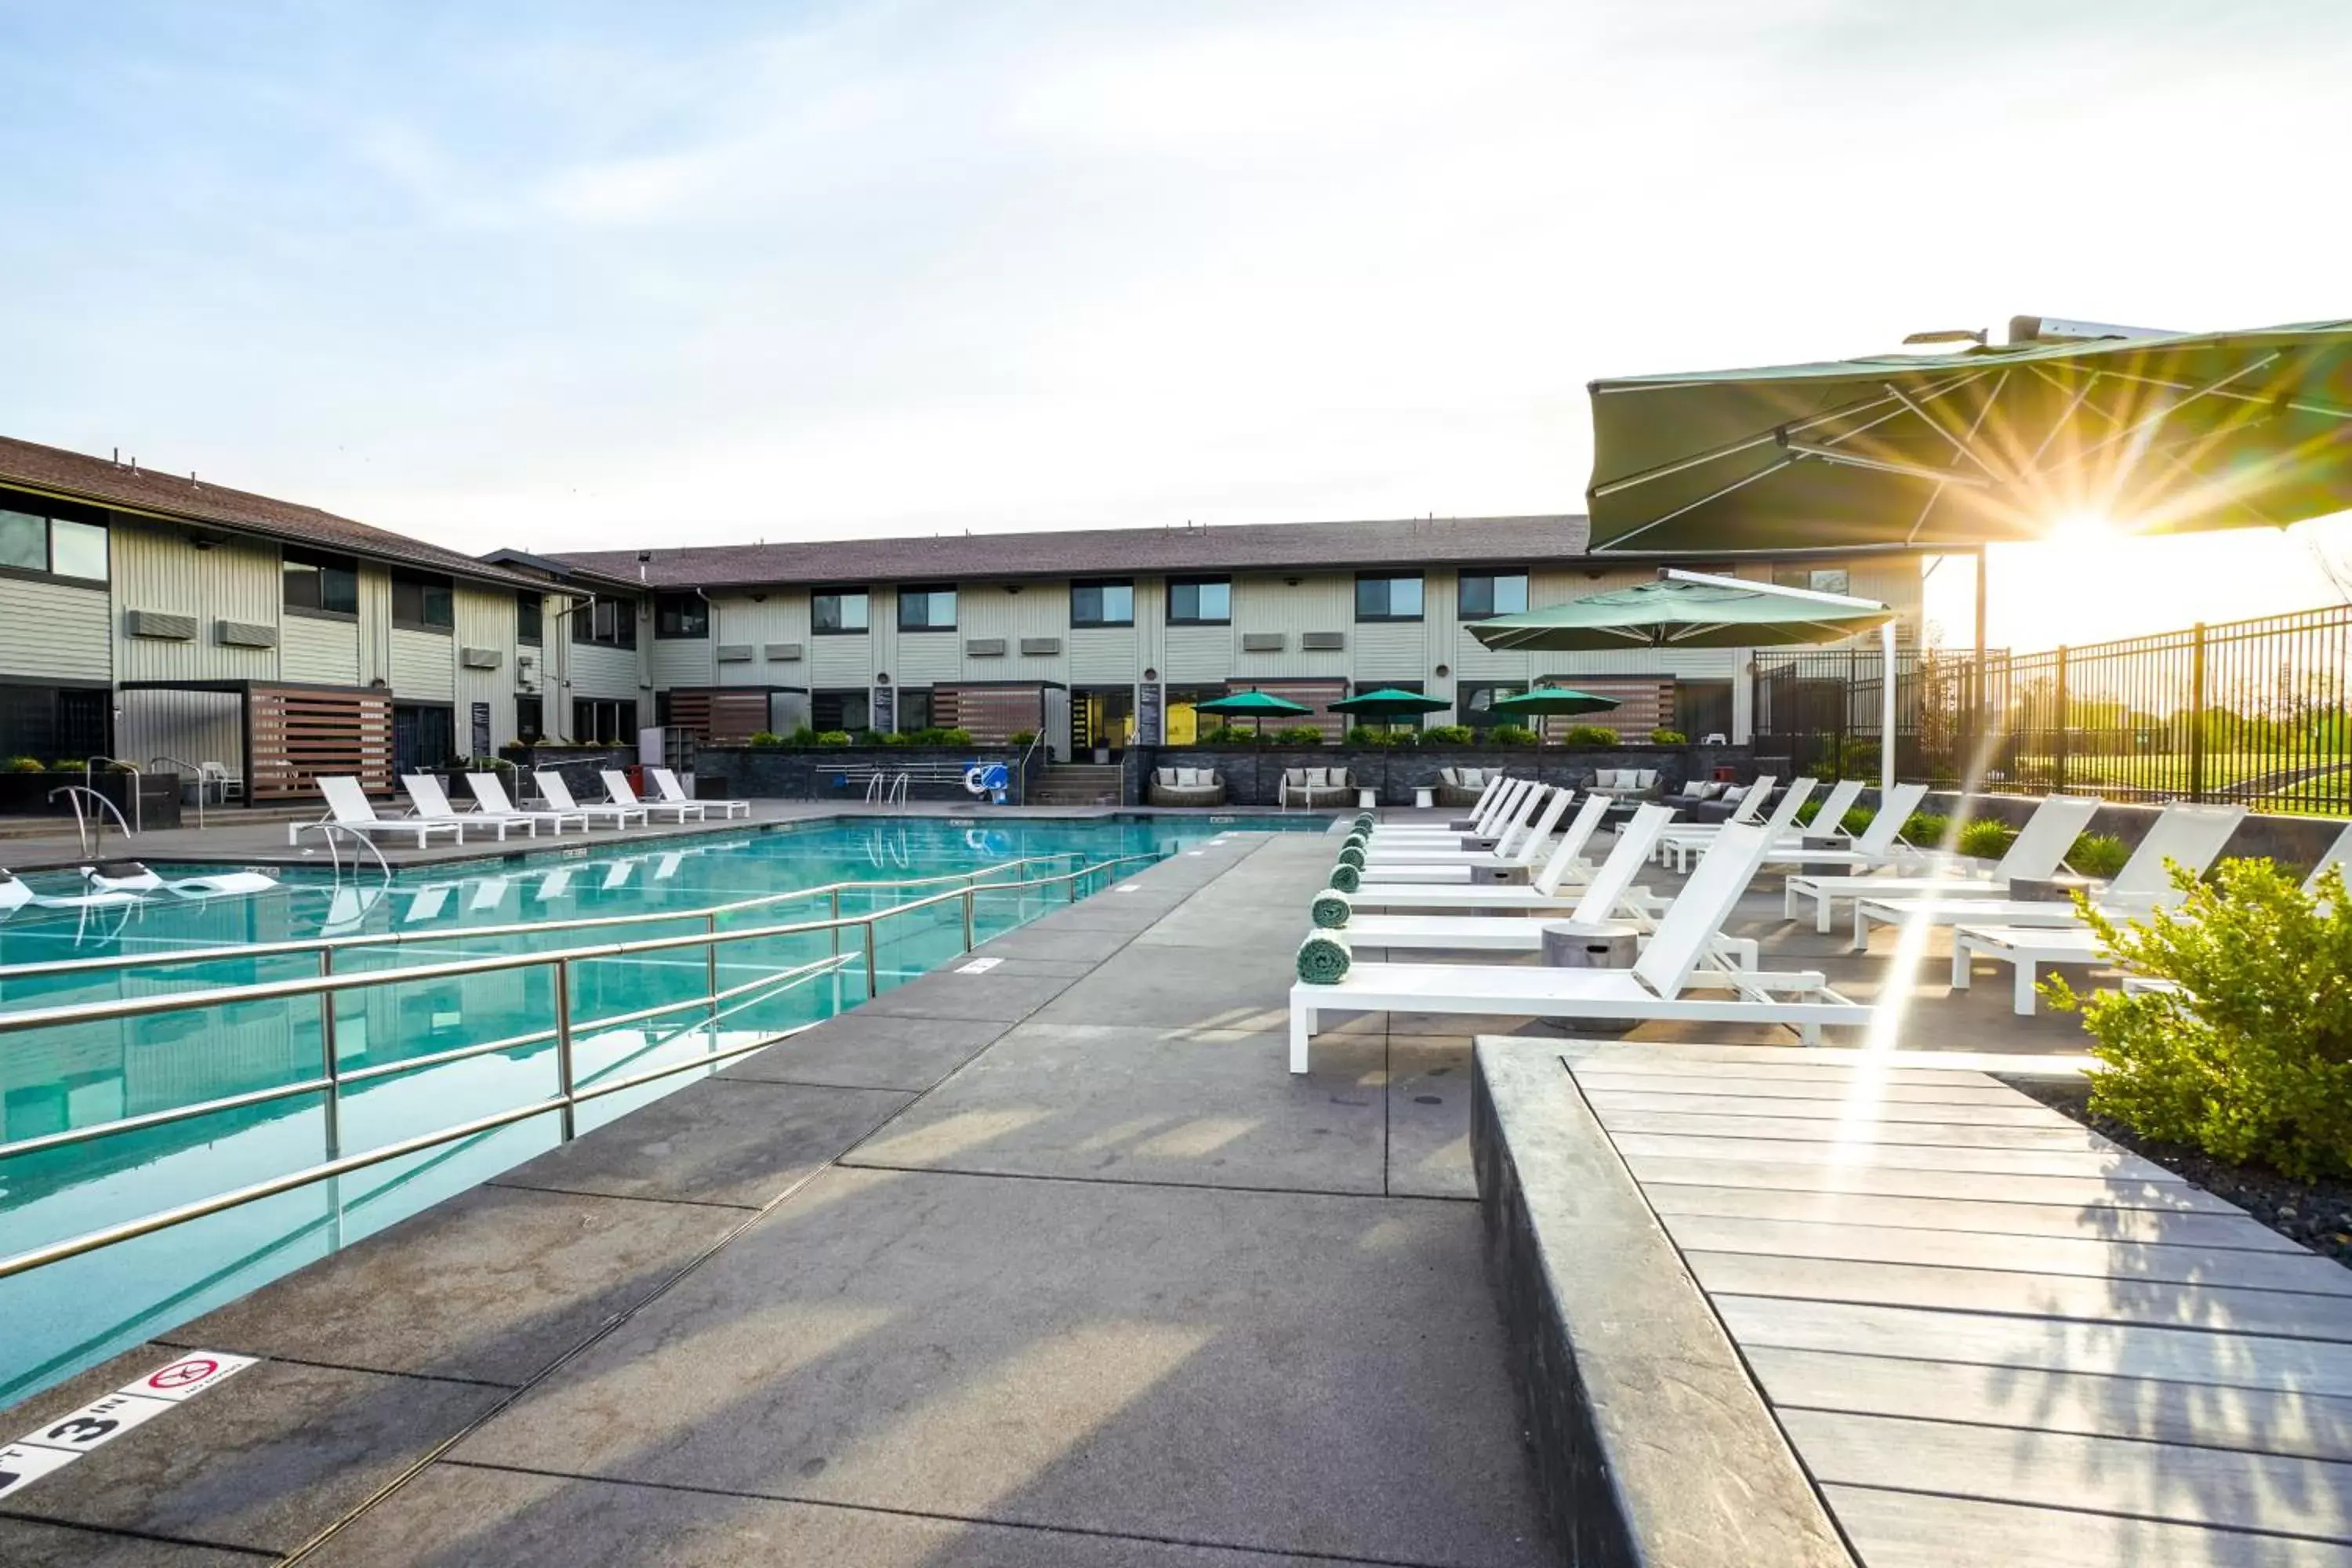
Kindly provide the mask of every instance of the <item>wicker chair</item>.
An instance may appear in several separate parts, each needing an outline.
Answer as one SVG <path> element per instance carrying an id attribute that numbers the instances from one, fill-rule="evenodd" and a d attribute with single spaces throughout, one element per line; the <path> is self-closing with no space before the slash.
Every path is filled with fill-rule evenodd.
<path id="1" fill-rule="evenodd" d="M 1489 775 L 1485 770 L 1447 766 L 1440 770 L 1439 780 L 1434 791 L 1434 802 L 1438 806 L 1464 809 L 1475 805 L 1482 797 Z"/>
<path id="2" fill-rule="evenodd" d="M 1295 805 L 1309 809 L 1326 806 L 1344 806 L 1355 804 L 1357 790 L 1346 768 L 1285 768 L 1277 790 L 1277 805 L 1285 809 Z"/>
<path id="3" fill-rule="evenodd" d="M 1213 770 L 1181 768 L 1158 768 L 1152 773 L 1147 790 L 1147 804 L 1161 807 L 1197 807 L 1223 805 L 1227 790 L 1222 775 Z"/>

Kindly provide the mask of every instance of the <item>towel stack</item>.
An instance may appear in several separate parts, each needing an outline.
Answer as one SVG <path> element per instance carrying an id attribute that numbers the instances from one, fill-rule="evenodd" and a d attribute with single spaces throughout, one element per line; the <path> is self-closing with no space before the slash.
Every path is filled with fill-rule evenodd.
<path id="1" fill-rule="evenodd" d="M 1297 955 L 1297 972 L 1300 981 L 1312 984 L 1335 984 L 1344 978 L 1351 964 L 1351 953 L 1344 935 L 1334 931 L 1318 931 L 1311 933 L 1302 942 Z"/>

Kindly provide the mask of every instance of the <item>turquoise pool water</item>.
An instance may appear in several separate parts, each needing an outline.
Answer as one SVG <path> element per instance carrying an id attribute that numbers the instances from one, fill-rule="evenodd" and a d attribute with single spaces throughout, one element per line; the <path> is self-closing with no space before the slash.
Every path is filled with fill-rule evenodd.
<path id="1" fill-rule="evenodd" d="M 1044 877 L 1126 857 L 1160 858 L 1231 830 L 1321 830 L 1326 820 L 1295 816 L 1050 822 L 884 818 L 594 846 L 404 872 L 387 885 L 293 871 L 274 892 L 192 902 L 161 893 L 125 909 L 18 910 L 0 922 L 0 1012 L 316 976 L 317 955 L 252 952 L 259 943 L 398 935 L 399 942 L 339 948 L 336 973 L 396 973 L 451 961 L 687 934 L 705 921 L 662 918 L 833 883 L 922 879 L 1041 858 L 994 880 Z M 561 1134 L 552 1113 L 399 1158 L 0 1280 L 0 1406 L 553 1146 Z M 305 1082 L 321 1075 L 327 1030 L 316 994 L 0 1034 L 0 1144 Z M 557 983 L 552 964 L 372 985 L 338 995 L 333 1006 L 334 1059 L 344 1075 L 386 1069 L 337 1097 L 341 1153 L 355 1155 L 555 1093 L 555 1047 L 541 1040 L 436 1064 L 426 1058 L 551 1027 Z M 868 978 L 861 931 L 737 940 L 717 949 L 717 988 L 749 987 L 709 1016 L 711 963 L 703 948 L 573 961 L 569 982 L 576 1079 L 583 1088 L 716 1053 L 826 1017 L 866 1000 Z M 324 1095 L 309 1092 L 0 1158 L 0 1258 L 320 1163 L 328 1154 Z M 959 898 L 875 922 L 873 984 L 884 991 L 963 952 L 965 909 Z M 993 892 L 982 879 L 971 905 L 982 941 L 1070 901 L 1067 885 Z M 203 962 L 47 976 L 10 975 L 12 965 L 163 952 L 212 952 Z M 718 1069 L 698 1066 L 580 1107 L 583 1131 Z M 825 918 L 829 899 L 772 902 L 718 917 L 722 932 Z M 886 910 L 941 889 L 878 887 L 842 893 L 843 914 Z M 589 931 L 499 929 L 604 916 L 621 922 Z M 1079 883 L 1084 897 L 1146 868 L 1133 859 Z M 66 878 L 33 878 L 45 892 L 73 891 Z M 661 1004 L 677 1007 L 654 1017 L 611 1021 Z"/>

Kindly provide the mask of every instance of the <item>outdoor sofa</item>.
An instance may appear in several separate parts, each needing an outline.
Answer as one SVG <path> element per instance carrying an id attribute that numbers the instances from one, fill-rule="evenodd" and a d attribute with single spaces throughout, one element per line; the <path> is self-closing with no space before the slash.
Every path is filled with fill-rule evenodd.
<path id="1" fill-rule="evenodd" d="M 1433 799 L 1438 806 L 1465 809 L 1477 805 L 1496 771 L 1466 767 L 1448 766 L 1441 768 Z"/>
<path id="2" fill-rule="evenodd" d="M 1277 789 L 1277 805 L 1285 808 L 1296 805 L 1310 809 L 1325 806 L 1344 806 L 1355 803 L 1357 791 L 1348 769 L 1341 767 L 1296 767 L 1284 769 Z"/>
<path id="3" fill-rule="evenodd" d="M 1163 807 L 1191 807 L 1217 806 L 1225 804 L 1227 788 L 1221 773 L 1210 769 L 1165 767 L 1153 770 L 1147 791 L 1148 805 Z"/>

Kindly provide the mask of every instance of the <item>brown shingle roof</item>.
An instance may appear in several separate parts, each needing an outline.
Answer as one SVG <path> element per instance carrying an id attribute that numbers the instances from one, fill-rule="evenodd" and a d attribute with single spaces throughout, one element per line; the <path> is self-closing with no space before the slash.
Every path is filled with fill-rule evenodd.
<path id="1" fill-rule="evenodd" d="M 457 552 L 315 509 L 222 487 L 210 481 L 141 469 L 58 448 L 0 437 L 0 485 L 12 484 L 55 496 L 334 550 L 482 580 L 526 585 L 532 580 Z"/>
<path id="2" fill-rule="evenodd" d="M 644 564 L 646 582 L 655 586 L 745 586 L 757 584 L 1118 575 L 1131 574 L 1466 564 L 1524 565 L 1570 561 L 1585 554 L 1587 519 L 1571 514 L 1547 516 L 1139 528 L 695 547 L 652 551 Z M 635 581 L 640 554 L 634 551 L 556 552 L 555 560 Z"/>

